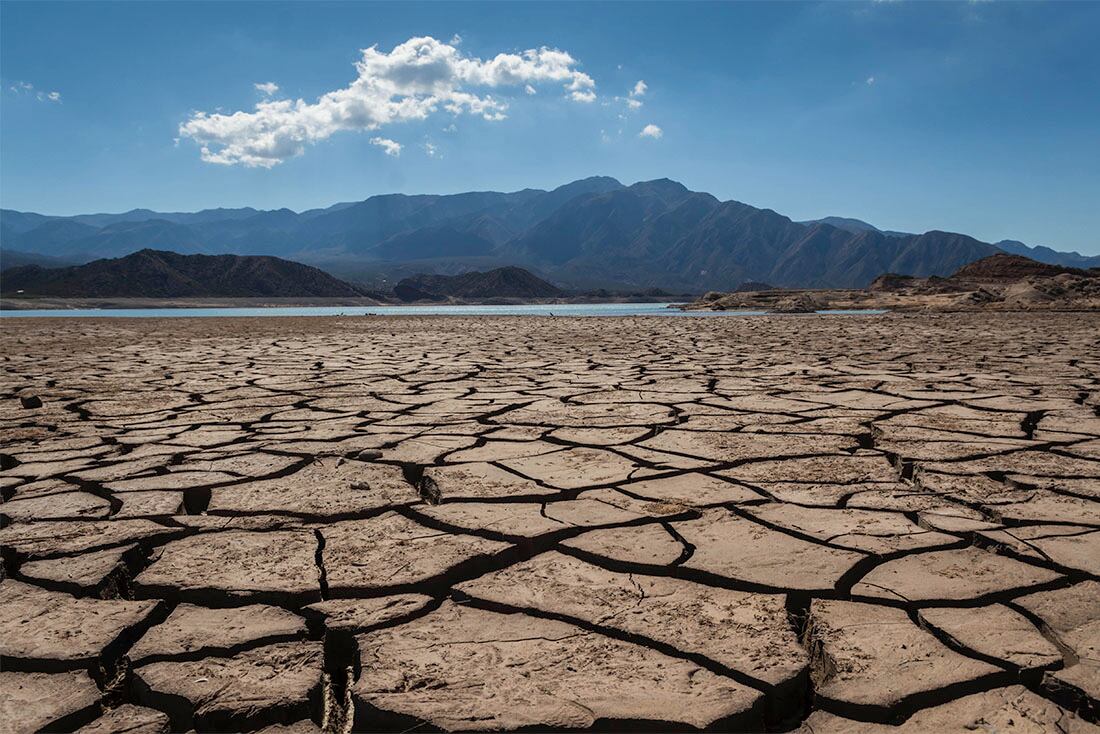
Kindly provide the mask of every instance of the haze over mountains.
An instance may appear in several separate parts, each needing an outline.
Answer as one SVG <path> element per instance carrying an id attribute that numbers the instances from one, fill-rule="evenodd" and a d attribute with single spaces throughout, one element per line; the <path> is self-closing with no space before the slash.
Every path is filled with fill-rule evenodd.
<path id="1" fill-rule="evenodd" d="M 836 217 L 799 223 L 773 211 L 692 191 L 667 178 L 626 186 L 611 178 L 595 176 L 548 191 L 529 189 L 510 193 L 474 192 L 452 195 L 386 195 L 299 213 L 290 210 L 214 209 L 191 213 L 161 213 L 149 211 L 57 217 L 6 210 L 0 212 L 0 243 L 5 261 L 46 256 L 80 262 L 153 248 L 181 253 L 273 255 L 315 265 L 339 277 L 372 284 L 419 272 L 453 274 L 508 265 L 523 266 L 556 284 L 573 288 L 667 288 L 681 291 L 730 290 L 747 280 L 802 287 L 861 287 L 886 271 L 921 276 L 950 274 L 963 265 L 1002 250 L 1073 267 L 1100 266 L 1100 259 L 1007 241 L 993 246 L 963 234 L 935 231 L 919 234 L 881 231 L 862 221 Z"/>

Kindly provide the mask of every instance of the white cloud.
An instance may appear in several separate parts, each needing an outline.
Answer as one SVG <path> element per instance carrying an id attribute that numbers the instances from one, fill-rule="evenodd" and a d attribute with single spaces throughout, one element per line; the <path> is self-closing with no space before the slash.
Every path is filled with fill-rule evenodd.
<path id="1" fill-rule="evenodd" d="M 614 100 L 625 104 L 627 109 L 632 111 L 636 111 L 644 106 L 644 102 L 639 98 L 645 95 L 648 90 L 648 86 L 644 80 L 639 80 L 635 84 L 628 92 L 626 97 L 615 96 Z M 625 113 L 619 113 L 619 119 L 625 119 Z"/>
<path id="2" fill-rule="evenodd" d="M 538 92 L 532 85 L 528 84 L 524 86 L 525 94 L 530 95 L 534 95 Z"/>
<path id="3" fill-rule="evenodd" d="M 454 46 L 429 37 L 412 38 L 386 53 L 373 46 L 364 50 L 356 67 L 359 75 L 349 86 L 325 94 L 311 104 L 302 99 L 261 100 L 252 111 L 195 113 L 179 127 L 180 136 L 193 139 L 199 146 L 204 162 L 269 168 L 304 152 L 306 146 L 326 139 L 339 131 L 374 131 L 391 124 L 426 118 L 441 108 L 455 115 L 472 114 L 494 122 L 506 118 L 508 102 L 473 90 L 522 87 L 554 83 L 562 84 L 567 96 L 577 102 L 595 101 L 595 80 L 577 69 L 577 61 L 565 51 L 543 47 L 517 53 L 502 53 L 488 60 L 465 55 Z"/>
<path id="4" fill-rule="evenodd" d="M 279 86 L 273 82 L 266 82 L 262 83 L 255 83 L 254 86 L 256 90 L 267 96 L 271 96 L 275 94 L 279 91 Z"/>
<path id="5" fill-rule="evenodd" d="M 874 76 L 869 76 L 865 81 L 866 85 L 870 86 L 874 85 L 876 80 Z"/>
<path id="6" fill-rule="evenodd" d="M 399 157 L 403 147 L 401 144 L 393 140 L 381 137 L 373 137 L 368 140 L 373 145 L 382 147 L 386 155 L 394 157 Z"/>
<path id="7" fill-rule="evenodd" d="M 9 86 L 9 90 L 16 94 L 25 94 L 31 96 L 40 102 L 44 102 L 57 103 L 61 102 L 61 94 L 56 91 L 44 91 L 46 90 L 35 91 L 34 84 L 24 81 L 15 81 Z"/>
<path id="8" fill-rule="evenodd" d="M 442 158 L 442 153 L 440 153 L 438 147 L 430 142 L 425 142 L 422 147 L 426 155 L 431 158 Z"/>
<path id="9" fill-rule="evenodd" d="M 639 134 L 639 137 L 646 138 L 659 139 L 663 137 L 663 130 L 658 126 L 654 124 L 647 124 Z"/>

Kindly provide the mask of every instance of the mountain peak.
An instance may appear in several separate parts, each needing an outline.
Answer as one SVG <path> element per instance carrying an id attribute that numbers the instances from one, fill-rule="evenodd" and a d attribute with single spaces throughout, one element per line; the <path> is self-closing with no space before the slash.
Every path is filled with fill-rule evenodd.
<path id="1" fill-rule="evenodd" d="M 668 178 L 660 178 L 646 181 L 640 181 L 629 187 L 631 189 L 666 193 L 679 194 L 689 193 L 689 189 L 681 183 Z"/>

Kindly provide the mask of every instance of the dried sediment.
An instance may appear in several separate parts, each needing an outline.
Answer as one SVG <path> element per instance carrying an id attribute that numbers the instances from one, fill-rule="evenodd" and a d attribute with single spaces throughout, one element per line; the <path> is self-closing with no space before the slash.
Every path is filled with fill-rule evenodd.
<path id="1" fill-rule="evenodd" d="M 302 731 L 585 729 L 880 731 L 897 725 L 952 730 L 988 725 L 1089 732 L 1100 718 L 1100 586 L 1100 318 L 1087 315 L 894 315 L 861 318 L 594 319 L 436 318 L 177 320 L 81 320 L 5 323 L 6 351 L 0 378 L 2 547 L 0 719 L 9 730 Z"/>

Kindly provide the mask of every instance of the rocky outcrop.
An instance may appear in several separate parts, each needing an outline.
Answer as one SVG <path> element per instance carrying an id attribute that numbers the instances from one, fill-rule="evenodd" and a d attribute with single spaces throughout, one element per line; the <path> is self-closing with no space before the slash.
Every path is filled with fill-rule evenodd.
<path id="1" fill-rule="evenodd" d="M 1031 310 L 1100 310 L 1100 269 L 1084 270 L 1039 262 L 1020 256 L 1000 253 L 965 266 L 947 278 L 932 276 L 924 278 L 892 273 L 881 274 L 864 290 L 830 291 L 791 291 L 710 293 L 685 307 L 690 310 L 767 310 L 779 313 L 801 313 L 824 308 L 947 311 L 988 310 L 1026 311 Z"/>

